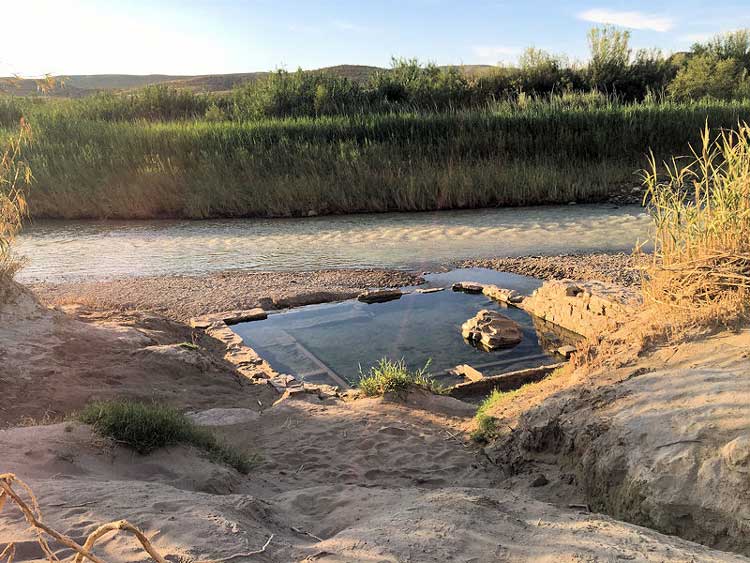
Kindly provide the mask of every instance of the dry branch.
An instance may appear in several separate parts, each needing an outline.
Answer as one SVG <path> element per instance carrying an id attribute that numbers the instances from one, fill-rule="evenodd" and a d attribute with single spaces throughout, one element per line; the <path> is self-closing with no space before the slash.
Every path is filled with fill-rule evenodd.
<path id="1" fill-rule="evenodd" d="M 76 553 L 71 563 L 82 563 L 86 560 L 96 563 L 105 563 L 102 559 L 91 552 L 97 541 L 110 532 L 124 531 L 134 535 L 146 553 L 157 563 L 170 563 L 156 549 L 142 531 L 126 520 L 119 520 L 103 524 L 89 535 L 82 546 L 69 537 L 56 531 L 43 522 L 40 507 L 31 487 L 11 473 L 0 474 L 0 513 L 9 498 L 18 507 L 37 536 L 37 541 L 49 562 L 60 561 L 50 547 L 45 534 Z M 274 537 L 272 533 L 263 546 L 258 550 L 235 554 L 220 559 L 201 561 L 196 563 L 222 563 L 237 558 L 254 556 L 265 552 Z M 12 563 L 15 553 L 15 543 L 10 541 L 0 553 L 0 561 Z M 13 488 L 14 483 L 28 494 L 29 500 L 25 501 Z"/>

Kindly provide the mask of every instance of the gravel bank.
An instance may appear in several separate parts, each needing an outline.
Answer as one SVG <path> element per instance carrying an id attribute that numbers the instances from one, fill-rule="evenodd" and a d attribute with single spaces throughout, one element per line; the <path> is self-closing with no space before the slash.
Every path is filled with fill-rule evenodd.
<path id="1" fill-rule="evenodd" d="M 246 309 L 260 306 L 266 309 L 271 309 L 352 298 L 367 288 L 399 287 L 421 283 L 421 277 L 409 272 L 373 269 L 355 270 L 327 270 L 308 272 L 277 272 L 267 273 L 227 272 L 198 276 L 171 276 L 137 277 L 106 281 L 32 285 L 32 289 L 42 301 L 50 305 L 79 303 L 98 310 L 118 311 L 129 310 L 154 312 L 181 322 L 198 315 L 237 309 Z"/>
<path id="2" fill-rule="evenodd" d="M 612 254 L 598 253 L 591 254 L 546 256 L 530 256 L 511 258 L 472 259 L 459 262 L 458 267 L 481 267 L 544 279 L 566 279 L 596 280 L 614 283 L 624 286 L 636 286 L 640 285 L 641 274 L 637 267 L 648 259 L 644 257 L 636 257 L 631 254 L 619 253 Z"/>

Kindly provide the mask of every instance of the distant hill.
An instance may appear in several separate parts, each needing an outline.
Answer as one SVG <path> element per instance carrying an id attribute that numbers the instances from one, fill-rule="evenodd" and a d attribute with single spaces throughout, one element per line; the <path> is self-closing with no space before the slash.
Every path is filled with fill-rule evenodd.
<path id="1" fill-rule="evenodd" d="M 107 74 L 95 75 L 74 75 L 55 77 L 63 84 L 63 88 L 57 88 L 45 95 L 59 97 L 80 97 L 103 91 L 126 91 L 157 84 L 166 84 L 174 87 L 203 93 L 229 91 L 238 85 L 259 79 L 270 73 L 260 72 L 198 75 L 188 76 L 154 74 L 150 75 Z M 380 67 L 361 65 L 337 65 L 309 71 L 314 72 L 324 71 L 359 82 L 364 82 L 375 72 L 388 70 Z M 19 80 L 0 78 L 0 93 L 22 96 L 41 95 L 35 81 L 27 79 Z M 464 65 L 460 67 L 467 75 L 476 76 L 489 72 L 493 67 L 489 65 Z"/>

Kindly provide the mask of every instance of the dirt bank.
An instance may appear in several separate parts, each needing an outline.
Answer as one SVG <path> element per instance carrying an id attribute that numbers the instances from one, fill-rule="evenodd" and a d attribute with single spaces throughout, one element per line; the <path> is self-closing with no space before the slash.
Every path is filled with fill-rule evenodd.
<path id="1" fill-rule="evenodd" d="M 307 272 L 226 272 L 196 276 L 172 276 L 136 277 L 105 281 L 33 285 L 32 289 L 46 304 L 53 305 L 79 303 L 100 311 L 146 311 L 184 322 L 191 317 L 222 311 L 260 307 L 268 309 L 347 299 L 354 297 L 364 290 L 376 287 L 399 287 L 421 283 L 420 277 L 411 273 L 392 270 L 360 269 L 356 270 L 326 270 Z"/>
<path id="2" fill-rule="evenodd" d="M 617 370 L 607 367 L 591 371 L 582 370 L 543 382 L 490 413 L 498 418 L 502 436 L 486 451 L 507 473 L 525 480 L 527 475 L 544 472 L 551 482 L 575 487 L 594 510 L 603 511 L 615 517 L 719 548 L 750 554 L 750 479 L 750 329 L 739 333 L 723 333 L 704 340 L 662 348 L 645 357 L 636 358 Z"/>
<path id="3" fill-rule="evenodd" d="M 635 286 L 640 285 L 640 272 L 638 268 L 647 257 L 636 257 L 631 254 L 619 253 L 610 254 L 602 253 L 592 253 L 590 254 L 543 256 L 531 256 L 507 258 L 491 258 L 466 260 L 459 263 L 459 267 L 482 267 L 544 279 L 596 280 L 614 283 L 625 286 Z"/>
<path id="4" fill-rule="evenodd" d="M 162 401 L 186 408 L 205 408 L 216 403 L 257 409 L 257 399 L 270 403 L 276 395 L 264 387 L 253 386 L 253 396 L 243 392 L 248 383 L 236 374 L 234 367 L 221 360 L 221 355 L 212 353 L 218 344 L 208 339 L 198 340 L 199 349 L 183 346 L 192 340 L 191 330 L 186 326 L 152 314 L 89 313 L 81 309 L 69 309 L 70 314 L 42 307 L 30 292 L 22 292 L 15 303 L 0 308 L 0 384 L 3 399 L 0 405 L 0 427 L 22 422 L 60 419 L 95 398 L 109 398 L 122 395 Z"/>
<path id="5" fill-rule="evenodd" d="M 89 292 L 110 288 L 104 299 L 90 292 L 89 307 L 43 308 L 30 292 L 21 292 L 15 304 L 0 308 L 0 380 L 4 398 L 0 411 L 0 472 L 15 472 L 34 486 L 49 524 L 79 541 L 103 522 L 125 517 L 144 529 L 160 551 L 182 561 L 224 557 L 259 549 L 273 535 L 266 551 L 252 557 L 259 561 L 603 561 L 615 559 L 646 561 L 740 561 L 745 559 L 603 516 L 598 511 L 726 549 L 748 552 L 748 445 L 750 413 L 747 379 L 750 333 L 717 336 L 706 342 L 661 351 L 621 368 L 556 376 L 528 389 L 494 414 L 505 429 L 497 442 L 483 449 L 469 439 L 474 408 L 448 397 L 416 394 L 406 403 L 373 399 L 345 400 L 302 394 L 283 401 L 267 384 L 250 384 L 222 359 L 220 344 L 176 321 L 144 310 L 158 306 L 157 290 L 169 302 L 164 311 L 175 318 L 218 309 L 298 301 L 335 286 L 355 292 L 381 281 L 395 286 L 417 281 L 406 274 L 368 270 L 347 281 L 349 272 L 319 274 L 274 274 L 279 293 L 269 290 L 270 279 L 257 274 L 168 279 L 160 291 L 160 278 L 91 284 Z M 239 450 L 260 454 L 261 462 L 246 476 L 207 460 L 188 447 L 172 447 L 144 457 L 97 436 L 78 422 L 18 427 L 25 418 L 58 420 L 95 398 L 151 398 L 202 413 L 200 419 Z M 42 555 L 20 514 L 7 505 L 0 514 L 0 544 L 19 539 L 16 561 L 37 561 Z M 108 561 L 146 561 L 126 537 L 109 535 L 97 550 Z M 90 307 L 115 303 L 126 312 L 93 311 Z M 62 300 L 76 300 L 73 286 Z"/>

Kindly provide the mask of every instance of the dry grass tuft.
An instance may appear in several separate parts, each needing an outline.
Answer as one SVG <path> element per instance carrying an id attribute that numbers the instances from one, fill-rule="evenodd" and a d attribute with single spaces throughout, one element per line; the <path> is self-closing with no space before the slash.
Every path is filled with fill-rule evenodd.
<path id="1" fill-rule="evenodd" d="M 4 148 L 0 148 L 0 304 L 4 301 L 11 292 L 14 275 L 22 265 L 22 261 L 15 256 L 12 251 L 12 244 L 21 228 L 23 220 L 28 212 L 25 190 L 31 182 L 32 178 L 31 171 L 28 165 L 22 158 L 22 151 L 31 138 L 31 131 L 28 125 L 22 119 L 19 133 L 9 138 Z"/>
<path id="2" fill-rule="evenodd" d="M 702 145 L 684 165 L 676 159 L 665 165 L 667 176 L 660 180 L 655 160 L 652 156 L 650 170 L 644 173 L 648 201 L 655 225 L 653 261 L 645 270 L 643 286 L 644 302 L 671 326 L 719 325 L 731 328 L 746 321 L 750 315 L 750 126 L 742 122 L 735 131 L 722 131 L 713 140 L 707 124 L 702 133 Z"/>

